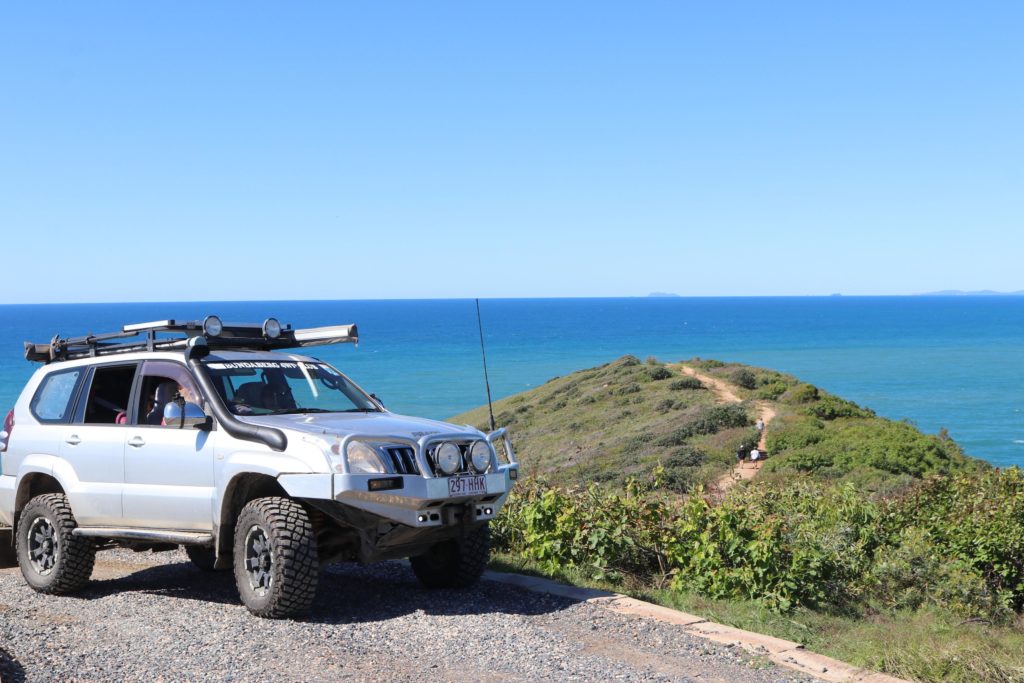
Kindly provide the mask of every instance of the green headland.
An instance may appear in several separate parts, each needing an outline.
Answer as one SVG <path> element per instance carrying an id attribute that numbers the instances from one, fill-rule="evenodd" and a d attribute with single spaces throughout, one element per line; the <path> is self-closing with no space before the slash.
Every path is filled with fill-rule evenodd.
<path id="1" fill-rule="evenodd" d="M 499 568 L 543 574 L 574 583 L 613 589 L 745 628 L 802 642 L 808 647 L 855 664 L 922 681 L 1021 681 L 1024 675 L 1024 475 L 1017 467 L 1000 471 L 965 454 L 947 433 L 923 434 L 910 422 L 890 420 L 791 376 L 770 370 L 697 358 L 672 364 L 626 356 L 608 364 L 551 380 L 539 388 L 494 403 L 496 422 L 510 428 L 525 475 L 493 529 Z M 485 428 L 487 408 L 482 407 L 451 419 Z M 737 463 L 737 453 L 757 447 L 768 458 Z"/>

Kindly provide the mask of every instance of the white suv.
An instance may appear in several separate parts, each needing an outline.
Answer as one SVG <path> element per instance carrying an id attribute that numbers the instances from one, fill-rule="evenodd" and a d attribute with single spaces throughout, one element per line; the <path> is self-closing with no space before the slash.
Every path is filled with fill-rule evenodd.
<path id="1" fill-rule="evenodd" d="M 233 569 L 241 600 L 253 614 L 266 617 L 288 617 L 307 610 L 314 601 L 320 564 L 338 561 L 368 562 L 407 557 L 422 583 L 432 587 L 468 586 L 480 577 L 489 555 L 488 521 L 498 512 L 519 473 L 514 453 L 504 429 L 485 434 L 474 428 L 393 414 L 339 371 L 315 358 L 280 351 L 304 346 L 358 341 L 355 325 L 295 330 L 269 318 L 264 324 L 226 324 L 212 316 L 200 322 L 163 321 L 125 326 L 121 332 L 26 345 L 26 358 L 45 363 L 28 382 L 0 431 L 0 561 L 13 553 L 26 581 L 37 591 L 62 594 L 79 588 L 90 579 L 96 551 L 118 545 L 160 551 L 183 545 L 193 563 L 205 570 Z"/>

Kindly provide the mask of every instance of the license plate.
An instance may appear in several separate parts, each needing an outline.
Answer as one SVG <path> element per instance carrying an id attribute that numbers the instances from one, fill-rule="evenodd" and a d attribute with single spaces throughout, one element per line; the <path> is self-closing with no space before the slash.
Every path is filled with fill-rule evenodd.
<path id="1" fill-rule="evenodd" d="M 485 476 L 462 476 L 448 478 L 448 488 L 450 496 L 462 496 L 484 494 L 487 492 Z"/>

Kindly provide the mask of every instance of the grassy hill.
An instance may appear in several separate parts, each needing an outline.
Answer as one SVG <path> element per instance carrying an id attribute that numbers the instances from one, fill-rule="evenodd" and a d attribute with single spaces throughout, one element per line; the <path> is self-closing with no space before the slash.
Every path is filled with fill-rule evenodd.
<path id="1" fill-rule="evenodd" d="M 735 464 L 735 453 L 740 444 L 756 444 L 759 437 L 753 423 L 767 408 L 774 416 L 768 427 L 768 450 L 771 455 L 762 475 L 769 478 L 811 475 L 823 479 L 855 482 L 859 487 L 873 492 L 897 490 L 925 476 L 983 467 L 980 462 L 966 457 L 952 439 L 921 434 L 912 424 L 879 418 L 873 412 L 787 375 L 770 370 L 698 359 L 669 364 L 625 356 L 605 365 L 552 379 L 540 387 L 494 403 L 496 423 L 510 428 L 525 472 L 558 484 L 624 483 L 628 476 L 643 476 L 660 464 L 665 470 L 660 480 L 663 487 L 681 493 L 713 482 Z M 726 384 L 739 402 L 725 402 L 698 379 L 683 373 L 684 366 Z M 486 406 L 451 419 L 484 428 L 488 422 Z"/>
<path id="2" fill-rule="evenodd" d="M 668 364 L 626 356 L 602 366 L 553 379 L 540 387 L 495 403 L 497 423 L 510 427 L 525 474 L 492 526 L 494 544 L 504 565 L 579 583 L 619 590 L 745 628 L 802 642 L 811 648 L 855 664 L 922 681 L 1024 681 L 1024 474 L 1017 468 L 998 470 L 967 456 L 944 432 L 926 436 L 911 423 L 891 420 L 788 375 L 765 369 L 698 359 Z M 756 442 L 756 417 L 768 416 L 767 461 L 755 478 L 734 485 L 728 476 L 737 446 Z M 487 421 L 486 406 L 451 419 L 483 428 Z"/>

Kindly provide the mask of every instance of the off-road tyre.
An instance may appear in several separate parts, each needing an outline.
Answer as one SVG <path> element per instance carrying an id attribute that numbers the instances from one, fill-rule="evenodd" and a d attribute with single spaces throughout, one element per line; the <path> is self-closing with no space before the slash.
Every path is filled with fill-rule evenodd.
<path id="1" fill-rule="evenodd" d="M 413 571 L 423 586 L 430 588 L 465 588 L 473 585 L 480 579 L 488 563 L 490 552 L 490 531 L 489 524 L 485 523 L 463 537 L 444 541 L 436 544 L 423 554 L 409 558 Z"/>
<path id="2" fill-rule="evenodd" d="M 211 546 L 187 545 L 183 547 L 189 559 L 194 566 L 204 572 L 212 572 L 216 571 L 215 566 L 216 557 L 214 548 Z"/>
<path id="3" fill-rule="evenodd" d="M 300 615 L 309 609 L 315 597 L 318 582 L 319 566 L 315 532 L 306 510 L 297 502 L 281 497 L 266 497 L 254 500 L 245 505 L 239 515 L 235 528 L 233 555 L 235 579 L 242 602 L 255 615 L 267 618 L 285 618 Z"/>
<path id="4" fill-rule="evenodd" d="M 77 525 L 66 495 L 55 493 L 37 496 L 31 499 L 20 513 L 16 535 L 16 554 L 23 577 L 34 590 L 47 594 L 64 594 L 73 592 L 84 586 L 90 579 L 94 566 L 96 549 L 91 538 L 72 535 Z"/>

